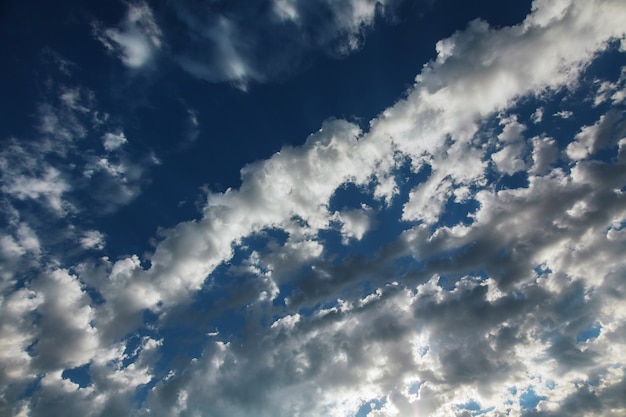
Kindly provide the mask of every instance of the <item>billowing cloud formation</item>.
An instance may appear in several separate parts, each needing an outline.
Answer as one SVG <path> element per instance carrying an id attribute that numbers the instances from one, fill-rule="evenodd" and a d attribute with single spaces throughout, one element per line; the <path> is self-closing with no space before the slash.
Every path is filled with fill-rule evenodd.
<path id="1" fill-rule="evenodd" d="M 405 97 L 373 119 L 366 130 L 344 120 L 329 120 L 301 146 L 284 148 L 268 159 L 243 167 L 241 188 L 208 194 L 201 218 L 160 231 L 161 240 L 151 255 L 82 260 L 65 269 L 37 258 L 42 251 L 28 225 L 18 225 L 0 241 L 5 266 L 0 321 L 2 395 L 3 412 L 35 416 L 62 413 L 66 415 L 223 416 L 301 416 L 510 415 L 624 415 L 626 378 L 624 251 L 626 244 L 626 113 L 622 98 L 626 76 L 603 81 L 588 71 L 594 61 L 609 53 L 623 55 L 625 3 L 618 0 L 574 2 L 535 1 L 532 12 L 521 24 L 496 30 L 479 20 L 437 44 L 438 57 L 426 65 Z M 298 24 L 303 15 L 299 2 L 276 2 L 270 10 L 282 21 Z M 184 325 L 193 329 L 195 354 L 172 356 L 180 339 L 169 330 Z M 591 108 L 570 133 L 552 124 L 577 118 L 559 91 Z M 19 194 L 10 175 L 2 187 L 10 198 L 51 200 L 44 193 Z M 90 231 L 82 235 L 81 245 L 95 248 L 104 235 Z M 17 286 L 11 271 L 38 270 L 32 279 Z M 128 172 L 101 159 L 95 166 L 112 174 Z M 80 113 L 81 104 L 67 96 L 65 105 Z M 81 129 L 70 122 L 58 140 Z M 545 117 L 553 107 L 572 118 Z M 368 16 L 366 8 L 347 16 Z M 201 12 L 186 17 L 189 26 Z M 32 254 L 28 266 L 19 256 Z M 347 192 L 359 195 L 342 201 Z"/>

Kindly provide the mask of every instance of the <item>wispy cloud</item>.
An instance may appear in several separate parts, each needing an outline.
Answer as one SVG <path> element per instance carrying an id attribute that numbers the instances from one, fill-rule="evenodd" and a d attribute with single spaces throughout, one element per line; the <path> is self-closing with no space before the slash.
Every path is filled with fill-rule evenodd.
<path id="1" fill-rule="evenodd" d="M 289 74 L 299 67 L 302 58 L 313 52 L 320 51 L 339 56 L 346 55 L 360 48 L 365 38 L 365 30 L 373 24 L 377 15 L 384 10 L 385 1 L 364 0 L 320 1 L 264 0 L 253 7 L 235 2 L 225 3 L 201 3 L 190 1 L 174 2 L 166 8 L 168 14 L 162 14 L 164 38 L 172 45 L 176 45 L 176 50 L 172 49 L 175 60 L 188 72 L 200 78 L 215 82 L 229 81 L 243 88 L 250 82 L 262 82 Z"/>
<path id="2" fill-rule="evenodd" d="M 97 22 L 93 25 L 95 37 L 110 51 L 116 55 L 126 66 L 132 69 L 139 69 L 149 64 L 154 58 L 156 54 L 162 47 L 162 33 L 154 18 L 152 10 L 146 2 L 137 2 L 129 3 L 127 13 L 124 19 L 118 27 L 104 28 Z"/>

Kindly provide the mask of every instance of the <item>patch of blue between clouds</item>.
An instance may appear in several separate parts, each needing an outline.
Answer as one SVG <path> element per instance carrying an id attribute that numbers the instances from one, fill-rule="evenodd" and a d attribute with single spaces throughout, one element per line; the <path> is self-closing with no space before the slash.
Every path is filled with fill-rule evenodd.
<path id="1" fill-rule="evenodd" d="M 35 379 L 29 382 L 20 396 L 20 399 L 26 399 L 32 397 L 33 394 L 40 388 L 40 384 L 41 380 L 43 377 L 43 375 L 38 375 Z M 64 378 L 68 379 L 70 378 L 67 378 L 64 375 Z"/>
<path id="2" fill-rule="evenodd" d="M 326 230 L 321 230 L 318 234 L 318 239 L 324 246 L 324 257 L 331 265 L 338 266 L 343 264 L 351 258 L 360 257 L 366 262 L 377 262 L 394 243 L 404 231 L 411 227 L 413 223 L 400 220 L 404 204 L 406 203 L 410 190 L 427 179 L 431 173 L 430 166 L 426 165 L 416 173 L 411 170 L 410 161 L 406 160 L 393 172 L 398 188 L 398 194 L 394 196 L 388 207 L 384 202 L 374 199 L 373 195 L 375 183 L 371 183 L 366 186 L 358 186 L 352 183 L 347 183 L 337 189 L 329 202 L 329 212 L 358 209 L 364 204 L 372 208 L 372 215 L 370 228 L 360 240 L 350 239 L 350 245 L 343 245 L 338 224 Z M 389 274 L 387 281 L 391 281 L 411 271 L 423 268 L 424 264 L 409 256 L 396 258 L 393 262 L 393 272 Z M 289 295 L 287 291 L 291 290 L 298 285 L 298 278 L 312 272 L 309 267 L 304 267 L 296 273 L 291 285 L 281 286 L 279 298 L 283 298 Z M 366 296 L 377 290 L 367 279 L 355 285 L 361 286 L 362 296 Z M 307 315 L 309 309 L 305 309 L 299 312 Z M 329 305 L 335 306 L 337 301 L 332 301 Z"/>
<path id="3" fill-rule="evenodd" d="M 470 215 L 474 213 L 480 208 L 479 202 L 474 199 L 469 199 L 463 202 L 456 202 L 454 196 L 450 196 L 445 205 L 443 214 L 440 217 L 436 227 L 441 226 L 451 227 L 460 224 L 467 226 L 471 225 L 475 220 Z"/>
<path id="4" fill-rule="evenodd" d="M 62 378 L 67 379 L 76 384 L 82 388 L 89 386 L 92 382 L 89 372 L 90 365 L 89 363 L 82 366 L 70 369 L 67 369 L 62 372 Z"/>
<path id="5" fill-rule="evenodd" d="M 474 400 L 470 400 L 469 402 L 463 404 L 457 405 L 457 408 L 461 410 L 465 410 L 469 411 L 472 416 L 477 416 L 485 414 L 496 408 L 494 407 L 482 408 L 478 402 Z"/>
<path id="6" fill-rule="evenodd" d="M 383 398 L 375 399 L 371 400 L 363 404 L 359 409 L 355 416 L 356 417 L 365 417 L 372 411 L 381 409 L 387 401 L 387 397 L 381 397 Z"/>
<path id="7" fill-rule="evenodd" d="M 538 396 L 535 391 L 533 387 L 531 387 L 521 394 L 519 398 L 519 403 L 522 409 L 526 411 L 534 410 L 540 401 L 547 399 L 547 397 L 543 396 Z"/>
<path id="8" fill-rule="evenodd" d="M 492 406 L 490 407 L 472 412 L 473 417 L 474 416 L 478 416 L 481 415 L 486 414 L 495 409 L 495 406 Z"/>
<path id="9" fill-rule="evenodd" d="M 473 400 L 470 400 L 469 402 L 462 404 L 461 404 L 456 407 L 463 410 L 476 411 L 477 411 L 481 409 L 480 405 L 477 401 Z"/>
<path id="10" fill-rule="evenodd" d="M 600 335 L 602 327 L 599 323 L 594 323 L 593 325 L 582 331 L 577 334 L 576 341 L 578 343 L 585 342 L 588 340 L 596 338 Z"/>
<path id="11" fill-rule="evenodd" d="M 370 254 L 375 252 L 385 245 L 396 240 L 402 232 L 410 227 L 411 223 L 400 220 L 404 205 L 408 199 L 409 192 L 418 185 L 427 180 L 431 173 L 430 165 L 425 165 L 417 172 L 412 172 L 410 160 L 406 159 L 392 173 L 395 179 L 398 191 L 387 207 L 383 201 L 375 199 L 373 195 L 375 184 L 372 182 L 365 187 L 359 187 L 352 183 L 347 183 L 337 189 L 329 201 L 329 212 L 356 209 L 361 208 L 361 204 L 365 204 L 373 209 L 373 217 L 370 229 L 366 232 L 361 240 L 352 239 L 349 245 L 341 245 L 338 230 L 329 230 L 320 232 L 320 236 L 325 243 L 333 243 L 328 248 L 335 256 L 339 256 L 338 261 L 347 254 L 360 253 Z M 327 242 L 332 236 L 333 242 Z"/>
<path id="12" fill-rule="evenodd" d="M 256 250 L 262 257 L 272 250 L 270 246 L 284 246 L 288 237 L 287 232 L 277 228 L 267 228 L 242 239 L 233 246 L 233 257 L 228 261 L 221 264 L 213 271 L 201 290 L 195 294 L 191 303 L 169 313 L 171 317 L 158 332 L 164 339 L 163 352 L 165 358 L 173 359 L 182 355 L 196 357 L 200 354 L 208 333 L 219 332 L 219 340 L 232 340 L 242 336 L 241 330 L 246 319 L 245 305 L 256 300 L 246 297 L 245 286 L 254 285 L 255 277 L 252 273 L 238 271 L 235 267 L 244 264 Z M 284 284 L 278 296 L 273 302 L 275 307 L 280 308 L 285 306 L 285 299 L 290 295 L 293 284 Z M 178 324 L 175 318 L 184 316 L 186 325 L 184 329 L 177 329 Z M 310 266 L 305 266 L 294 272 L 295 276 L 304 274 L 310 270 Z M 248 294 L 257 294 L 253 290 Z M 184 334 L 184 339 L 179 339 Z M 271 325 L 268 321 L 265 325 Z"/>
<path id="13" fill-rule="evenodd" d="M 551 269 L 546 266 L 546 264 L 542 264 L 534 267 L 533 269 L 537 275 L 539 277 L 547 275 L 553 272 Z"/>
<path id="14" fill-rule="evenodd" d="M 408 389 L 408 393 L 410 394 L 417 395 L 419 392 L 421 386 L 422 386 L 423 382 L 419 381 L 418 381 L 411 383 Z M 423 347 L 420 349 L 420 353 L 422 357 L 428 352 L 428 348 L 427 347 Z"/>

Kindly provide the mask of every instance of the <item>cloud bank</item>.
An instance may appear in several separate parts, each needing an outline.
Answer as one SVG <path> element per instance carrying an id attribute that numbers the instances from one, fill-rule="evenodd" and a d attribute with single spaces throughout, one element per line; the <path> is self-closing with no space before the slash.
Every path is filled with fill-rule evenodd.
<path id="1" fill-rule="evenodd" d="M 112 259 L 84 257 L 70 264 L 46 256 L 32 228 L 14 216 L 0 240 L 3 301 L 0 305 L 0 381 L 2 389 L 0 410 L 10 415 L 265 416 L 367 416 L 569 415 L 620 416 L 626 411 L 624 274 L 626 155 L 625 72 L 610 80 L 597 79 L 589 69 L 605 54 L 623 55 L 625 3 L 618 1 L 538 1 L 522 24 L 495 30 L 480 20 L 436 44 L 437 58 L 426 64 L 405 96 L 370 122 L 367 130 L 345 120 L 329 120 L 301 146 L 285 147 L 270 158 L 243 167 L 241 188 L 208 193 L 201 217 L 161 231 L 153 254 Z M 254 79 L 271 72 L 243 53 L 246 36 L 227 5 L 220 13 L 183 1 L 173 6 L 188 36 L 215 44 L 209 54 L 181 55 L 182 62 L 213 81 Z M 17 141 L 0 158 L 5 206 L 33 200 L 59 217 L 80 209 L 66 197 L 74 180 L 57 167 L 37 165 Z M 64 89 L 57 107 L 42 106 L 41 134 L 65 145 L 58 153 L 71 152 L 74 139 L 90 136 L 80 118 L 90 113 L 89 94 Z M 105 129 L 96 135 L 105 153 L 84 163 L 84 177 L 136 178 L 122 160 L 113 162 L 108 154 L 123 150 L 127 139 L 120 130 Z M 327 45 L 341 33 L 355 34 L 375 17 L 376 4 L 364 1 L 327 4 L 333 27 L 327 39 L 305 40 Z M 127 66 L 141 61 L 148 44 L 144 32 L 132 38 L 147 11 L 107 38 Z M 306 29 L 311 15 L 303 2 L 276 1 L 264 10 L 264 18 Z M 171 329 L 182 324 L 195 330 L 197 355 L 174 355 Z M 589 112 L 570 133 L 552 123 L 577 119 L 572 102 L 588 102 Z M 104 246 L 102 233 L 85 229 L 75 241 L 89 250 Z M 224 66 L 208 70 L 195 60 L 210 56 Z M 23 157 L 21 172 L 10 164 Z M 350 191 L 360 197 L 341 200 Z M 24 270 L 33 278 L 20 282 Z"/>

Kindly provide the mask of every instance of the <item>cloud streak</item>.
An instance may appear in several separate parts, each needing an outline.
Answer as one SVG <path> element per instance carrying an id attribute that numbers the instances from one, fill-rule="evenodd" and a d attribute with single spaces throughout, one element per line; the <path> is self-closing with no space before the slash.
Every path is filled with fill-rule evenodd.
<path id="1" fill-rule="evenodd" d="M 145 2 L 129 4 L 127 14 L 118 27 L 103 28 L 98 23 L 94 27 L 95 36 L 107 49 L 117 55 L 124 65 L 132 69 L 139 69 L 148 65 L 159 52 L 163 52 L 188 73 L 211 82 L 231 82 L 245 89 L 249 82 L 264 82 L 291 74 L 301 63 L 306 56 L 317 51 L 327 52 L 336 56 L 345 56 L 360 48 L 364 41 L 366 29 L 374 24 L 377 15 L 381 14 L 387 4 L 393 9 L 393 2 L 376 0 L 306 1 L 263 0 L 252 7 L 241 2 L 211 2 L 179 1 L 167 3 L 156 12 Z"/>

